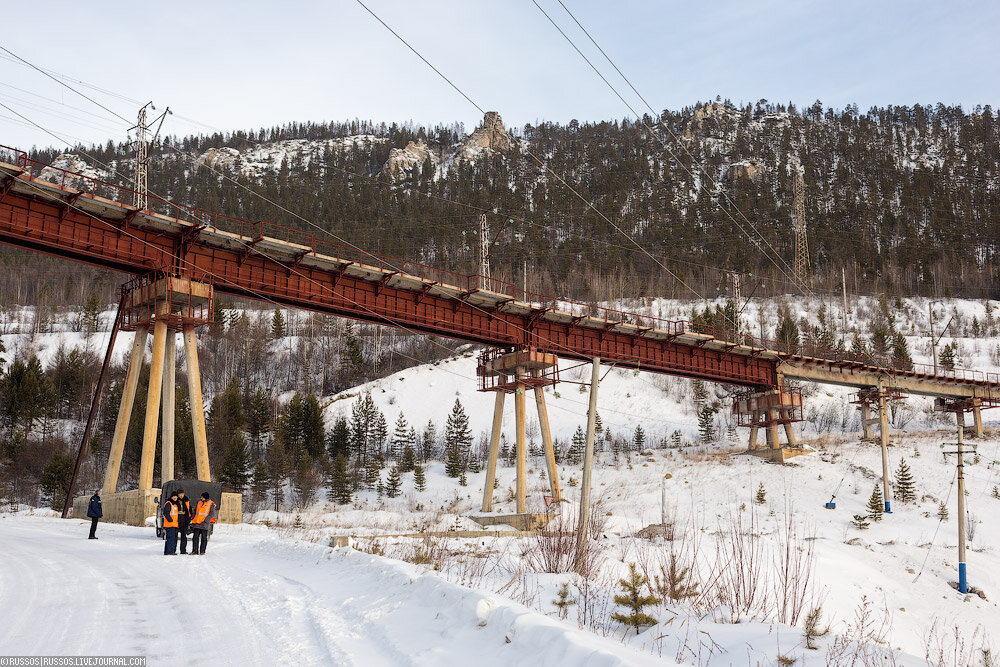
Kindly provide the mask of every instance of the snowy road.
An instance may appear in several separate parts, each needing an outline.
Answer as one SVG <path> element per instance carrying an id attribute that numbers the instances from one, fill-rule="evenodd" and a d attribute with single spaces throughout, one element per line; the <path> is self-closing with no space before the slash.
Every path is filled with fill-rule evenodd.
<path id="1" fill-rule="evenodd" d="M 595 637 L 520 606 L 451 584 L 408 564 L 359 553 L 273 537 L 262 528 L 221 526 L 204 557 L 162 557 L 162 543 L 147 529 L 101 524 L 96 541 L 88 541 L 83 521 L 0 515 L 0 540 L 4 553 L 0 585 L 4 621 L 0 626 L 0 655 L 147 655 L 151 664 L 273 665 L 285 663 L 315 665 L 468 665 L 550 664 L 597 665 L 661 664 L 650 656 L 639 654 L 612 639 Z"/>

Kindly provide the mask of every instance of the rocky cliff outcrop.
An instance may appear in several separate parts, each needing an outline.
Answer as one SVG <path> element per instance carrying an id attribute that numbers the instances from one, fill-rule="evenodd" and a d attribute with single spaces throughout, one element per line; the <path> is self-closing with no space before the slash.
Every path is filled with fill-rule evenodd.
<path id="1" fill-rule="evenodd" d="M 393 148 L 390 152 L 389 158 L 383 167 L 383 173 L 387 174 L 392 180 L 402 180 L 414 176 L 428 159 L 436 166 L 438 161 L 436 156 L 423 141 L 410 141 L 405 148 Z"/>
<path id="2" fill-rule="evenodd" d="M 514 139 L 506 130 L 499 112 L 491 111 L 485 114 L 482 124 L 462 142 L 459 148 L 457 159 L 474 159 L 485 149 L 501 152 L 508 152 L 514 147 Z"/>

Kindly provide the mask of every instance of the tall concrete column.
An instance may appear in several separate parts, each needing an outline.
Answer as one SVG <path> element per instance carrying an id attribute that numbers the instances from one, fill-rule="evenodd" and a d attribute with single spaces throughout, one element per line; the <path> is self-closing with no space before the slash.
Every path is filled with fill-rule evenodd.
<path id="1" fill-rule="evenodd" d="M 797 448 L 797 443 L 792 422 L 788 421 L 783 425 L 785 433 L 787 446 L 791 448 Z M 783 418 L 789 418 L 791 417 L 789 409 L 784 409 L 779 412 Z"/>
<path id="2" fill-rule="evenodd" d="M 878 386 L 879 402 L 880 436 L 881 453 L 882 457 L 883 492 L 885 512 L 891 513 L 889 474 L 888 456 L 887 451 L 889 433 L 888 428 L 888 419 L 885 387 L 880 382 Z"/>
<path id="3" fill-rule="evenodd" d="M 516 513 L 526 513 L 526 422 L 525 387 L 523 383 L 524 371 L 523 367 L 518 367 L 516 372 L 517 384 L 515 394 L 516 448 Z"/>
<path id="4" fill-rule="evenodd" d="M 193 325 L 185 325 L 183 332 L 187 369 L 189 396 L 196 460 L 197 474 L 199 481 L 211 481 L 204 415 L 203 399 L 200 376 L 195 329 Z"/>
<path id="5" fill-rule="evenodd" d="M 174 452 L 175 436 L 175 405 L 176 383 L 176 337 L 174 331 L 169 331 L 167 335 L 164 356 L 164 367 L 162 397 L 161 467 L 161 483 L 174 479 L 174 470 L 175 456 Z"/>
<path id="6" fill-rule="evenodd" d="M 496 391 L 495 407 L 488 459 L 482 507 L 483 512 L 492 512 L 492 503 L 499 447 L 499 443 L 502 427 L 502 421 L 505 396 L 504 391 Z"/>
<path id="7" fill-rule="evenodd" d="M 766 438 L 768 447 L 772 449 L 780 449 L 779 433 L 777 421 L 778 415 L 778 410 L 772 407 L 767 409 L 768 422 L 766 426 Z"/>
<path id="8" fill-rule="evenodd" d="M 561 495 L 557 468 L 554 453 L 554 449 L 543 391 L 543 387 L 536 387 L 534 390 L 544 452 L 546 459 L 547 473 L 549 478 L 551 494 L 555 502 L 561 501 Z"/>
<path id="9" fill-rule="evenodd" d="M 147 401 L 139 481 L 139 490 L 152 489 L 152 484 L 160 406 L 163 383 L 164 356 L 167 336 L 167 321 L 161 317 L 157 317 L 154 321 L 154 331 L 149 383 L 147 394 Z M 165 305 L 157 304 L 157 316 L 165 312 Z"/>
<path id="10" fill-rule="evenodd" d="M 125 442 L 127 435 L 138 382 L 142 367 L 148 331 L 147 327 L 141 326 L 136 329 L 120 405 L 108 461 L 102 493 L 110 494 L 116 491 Z"/>

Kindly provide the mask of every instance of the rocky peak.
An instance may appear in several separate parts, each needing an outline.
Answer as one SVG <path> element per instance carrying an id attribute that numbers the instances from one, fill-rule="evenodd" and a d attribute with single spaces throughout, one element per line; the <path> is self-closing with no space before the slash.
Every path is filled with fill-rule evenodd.
<path id="1" fill-rule="evenodd" d="M 513 148 L 514 140 L 505 128 L 500 113 L 493 111 L 485 112 L 482 124 L 468 137 L 461 144 L 458 157 L 462 159 L 474 159 L 482 150 L 487 149 L 503 152 L 509 151 Z"/>
<path id="2" fill-rule="evenodd" d="M 423 141 L 411 141 L 403 148 L 392 148 L 389 157 L 382 170 L 393 180 L 403 180 L 411 176 L 420 169 L 428 158 L 436 165 L 438 161 L 436 156 Z"/>

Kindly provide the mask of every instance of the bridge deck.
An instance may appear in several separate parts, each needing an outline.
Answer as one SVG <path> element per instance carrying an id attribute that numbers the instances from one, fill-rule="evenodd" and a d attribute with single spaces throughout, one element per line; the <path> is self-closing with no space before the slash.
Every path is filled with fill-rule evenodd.
<path id="1" fill-rule="evenodd" d="M 596 356 L 615 363 L 654 372 L 762 388 L 776 386 L 780 377 L 860 387 L 874 386 L 881 379 L 910 393 L 959 397 L 1000 395 L 1000 379 L 969 370 L 934 375 L 917 366 L 901 369 L 846 359 L 843 351 L 817 355 L 815 350 L 781 350 L 765 342 L 721 332 L 698 332 L 687 322 L 671 321 L 524 293 L 501 281 L 447 272 L 316 240 L 311 234 L 263 222 L 251 223 L 175 205 L 153 197 L 151 206 L 165 212 L 137 209 L 127 204 L 129 190 L 32 162 L 19 151 L 14 163 L 0 162 L 0 242 L 137 275 L 154 271 L 169 272 L 212 284 L 219 292 L 494 346 L 529 346 L 565 358 L 586 359 Z"/>

